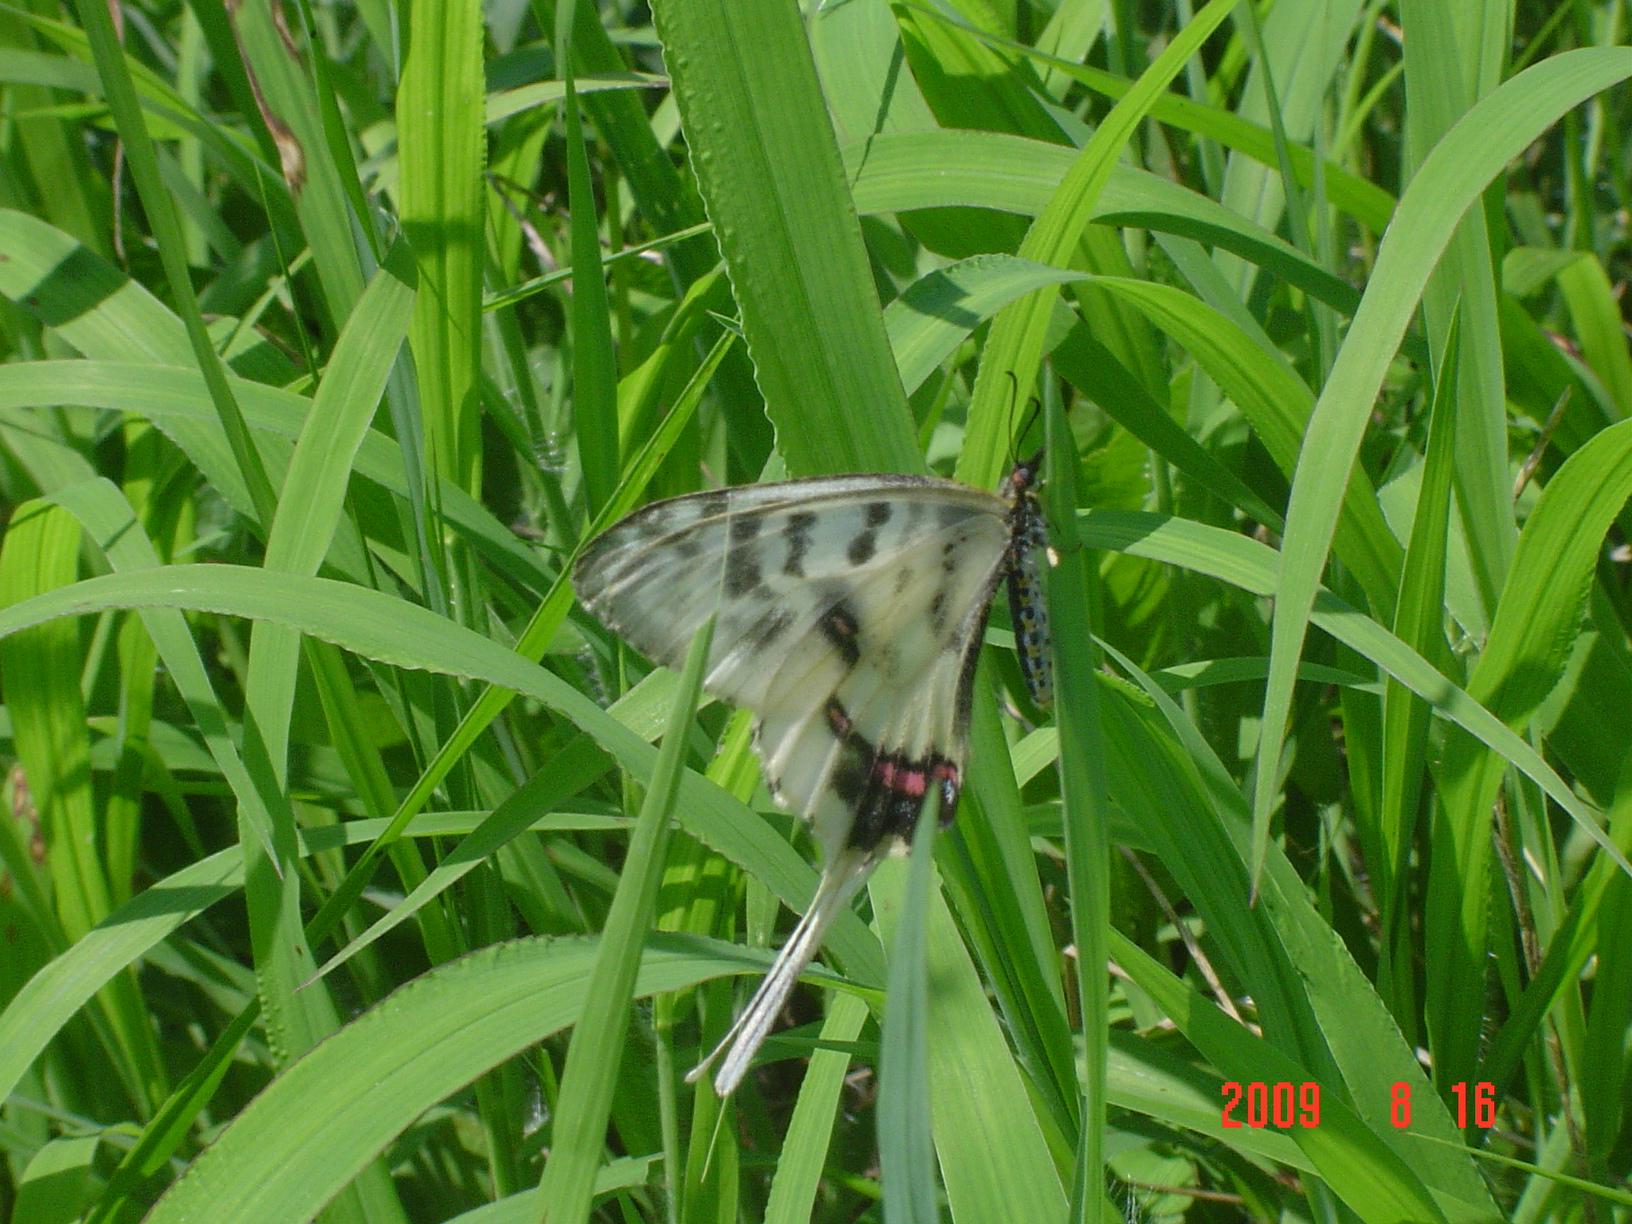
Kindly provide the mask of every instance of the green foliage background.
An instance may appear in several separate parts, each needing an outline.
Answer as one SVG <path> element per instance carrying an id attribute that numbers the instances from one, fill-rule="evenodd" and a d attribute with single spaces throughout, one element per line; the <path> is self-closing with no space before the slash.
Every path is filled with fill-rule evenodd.
<path id="1" fill-rule="evenodd" d="M 106 6 L 0 11 L 0 498 L 0 751 L 10 768 L 0 834 L 0 1207 L 18 1224 L 59 1221 L 1047 1221 L 1085 1219 L 1612 1220 L 1632 1211 L 1631 610 L 1626 505 L 1632 486 L 1632 369 L 1622 312 L 1629 216 L 1625 6 L 1304 0 L 1258 5 L 846 0 L 801 11 L 782 0 L 274 3 Z M 1047 438 L 1059 702 L 1047 716 L 1025 698 L 1000 608 L 977 686 L 973 758 L 959 818 L 928 860 L 886 865 L 733 1100 L 681 1083 L 815 886 L 808 846 L 764 794 L 742 714 L 695 702 L 697 672 L 653 672 L 577 609 L 565 574 L 580 543 L 646 499 L 789 474 L 931 470 L 986 487 Z"/>

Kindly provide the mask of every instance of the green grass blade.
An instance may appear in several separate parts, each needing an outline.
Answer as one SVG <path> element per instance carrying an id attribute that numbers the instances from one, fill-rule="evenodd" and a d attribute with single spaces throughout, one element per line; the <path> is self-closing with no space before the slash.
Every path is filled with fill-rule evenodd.
<path id="1" fill-rule="evenodd" d="M 591 972 L 563 1072 L 559 1112 L 554 1120 L 551 1148 L 539 1189 L 549 1224 L 585 1224 L 590 1214 L 595 1174 L 602 1161 L 608 1119 L 629 1026 L 631 996 L 640 963 L 643 940 L 651 928 L 665 864 L 671 817 L 682 772 L 682 753 L 699 696 L 714 629 L 712 617 L 694 635 L 676 691 L 668 726 L 630 842 Z"/>
<path id="2" fill-rule="evenodd" d="M 818 1048 L 811 1056 L 787 1132 L 766 1205 L 765 1224 L 804 1224 L 812 1218 L 846 1075 L 851 1065 L 851 1055 L 843 1049 Z M 868 1015 L 866 1004 L 854 995 L 833 994 L 821 1034 L 821 1042 L 843 1046 L 856 1040 Z"/>
<path id="3" fill-rule="evenodd" d="M 484 949 L 421 976 L 294 1064 L 240 1114 L 147 1215 L 148 1224 L 175 1224 L 205 1216 L 248 1224 L 310 1218 L 415 1119 L 492 1067 L 580 1019 L 599 941 L 564 938 L 520 941 Z M 637 997 L 688 987 L 717 971 L 718 962 L 678 936 L 657 938 L 641 960 L 634 988 Z M 290 1126 L 291 1111 L 323 1125 Z"/>
<path id="4" fill-rule="evenodd" d="M 1255 862 L 1262 862 L 1292 699 L 1292 676 L 1306 632 L 1308 616 L 1374 396 L 1431 272 L 1463 213 L 1498 172 L 1563 112 L 1632 73 L 1632 55 L 1605 48 L 1562 55 L 1527 70 L 1478 103 L 1435 148 L 1400 201 L 1366 293 L 1308 424 L 1293 485 L 1272 633 L 1271 673 L 1266 692 L 1254 798 Z"/>
<path id="5" fill-rule="evenodd" d="M 1234 7 L 1234 0 L 1213 0 L 1172 42 L 1101 124 L 1030 229 L 1018 252 L 1022 257 L 1055 267 L 1067 267 L 1101 192 L 1128 138 L 1186 61 Z M 1056 291 L 1044 287 L 1005 308 L 993 323 L 970 410 L 973 438 L 959 456 L 958 478 L 987 488 L 994 484 L 1008 449 L 1005 430 L 1010 403 L 1028 398 L 1035 382 Z"/>
<path id="6" fill-rule="evenodd" d="M 940 1217 L 935 1172 L 928 1046 L 930 1042 L 925 918 L 933 877 L 933 848 L 938 822 L 938 804 L 932 800 L 922 812 L 913 840 L 906 885 L 900 900 L 900 915 L 895 925 L 887 990 L 889 1005 L 883 1021 L 879 1061 L 878 1135 L 884 1214 L 887 1224 L 938 1224 Z"/>
<path id="7" fill-rule="evenodd" d="M 794 9 L 744 0 L 666 0 L 653 7 L 694 165 L 742 312 L 743 330 L 789 472 L 798 475 L 847 471 L 913 471 L 921 468 L 834 136 L 800 16 Z"/>

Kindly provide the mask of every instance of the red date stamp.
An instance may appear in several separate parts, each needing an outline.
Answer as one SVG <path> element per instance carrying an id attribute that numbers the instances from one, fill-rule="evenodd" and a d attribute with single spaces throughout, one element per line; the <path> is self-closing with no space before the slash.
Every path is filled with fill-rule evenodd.
<path id="1" fill-rule="evenodd" d="M 1317 1127 L 1320 1120 L 1320 1085 L 1312 1080 L 1297 1085 L 1283 1081 L 1271 1085 L 1257 1080 L 1244 1085 L 1235 1081 L 1228 1081 L 1221 1086 L 1225 1102 L 1220 1123 L 1226 1130 L 1246 1127 L 1261 1128 L 1272 1125 L 1277 1129 L 1289 1129 L 1295 1125 Z"/>
<path id="2" fill-rule="evenodd" d="M 1285 1081 L 1275 1083 L 1226 1081 L 1221 1087 L 1223 1102 L 1221 1125 L 1226 1129 L 1273 1127 L 1282 1130 L 1299 1126 L 1310 1128 L 1320 1126 L 1320 1085 L 1312 1080 L 1296 1084 Z M 1456 1126 L 1465 1130 L 1470 1124 L 1479 1129 L 1493 1129 L 1496 1124 L 1496 1092 L 1492 1082 L 1479 1082 L 1471 1086 L 1462 1082 L 1451 1086 Z M 1390 1120 L 1395 1128 L 1406 1129 L 1412 1122 L 1412 1085 L 1402 1081 L 1390 1085 Z"/>
<path id="3" fill-rule="evenodd" d="M 1493 1129 L 1496 1124 L 1496 1101 L 1494 1084 L 1490 1082 L 1479 1082 L 1473 1085 L 1471 1093 L 1466 1082 L 1459 1082 L 1450 1086 L 1455 1104 L 1455 1123 L 1458 1129 L 1467 1129 L 1470 1124 L 1469 1112 L 1471 1095 L 1472 1116 L 1471 1124 L 1478 1129 Z M 1391 1122 L 1397 1129 L 1411 1126 L 1411 1084 L 1396 1081 L 1390 1088 Z"/>

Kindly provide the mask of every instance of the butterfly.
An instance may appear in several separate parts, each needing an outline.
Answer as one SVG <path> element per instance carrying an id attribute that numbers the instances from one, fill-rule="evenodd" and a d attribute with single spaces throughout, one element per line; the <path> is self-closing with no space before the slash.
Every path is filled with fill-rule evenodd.
<path id="1" fill-rule="evenodd" d="M 910 836 L 932 791 L 944 824 L 956 811 L 967 753 L 972 681 L 992 598 L 1006 580 L 1022 674 L 1039 708 L 1052 699 L 1052 673 L 1042 583 L 1047 529 L 1033 488 L 1042 453 L 1015 467 L 997 494 L 940 478 L 905 475 L 856 475 L 800 479 L 691 494 L 652 503 L 615 524 L 589 544 L 574 567 L 573 584 L 585 607 L 653 661 L 678 668 L 699 625 L 718 613 L 703 687 L 755 713 L 754 741 L 773 799 L 810 822 L 825 859 L 817 893 L 750 1002 L 716 1050 L 687 1076 L 693 1082 L 730 1045 L 713 1083 L 720 1097 L 734 1091 L 804 968 L 818 951 L 828 928 L 885 855 Z"/>

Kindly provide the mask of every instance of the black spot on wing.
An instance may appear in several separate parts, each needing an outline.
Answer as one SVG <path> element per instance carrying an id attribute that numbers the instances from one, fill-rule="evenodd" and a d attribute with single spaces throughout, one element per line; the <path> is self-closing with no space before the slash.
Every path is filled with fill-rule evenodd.
<path id="1" fill-rule="evenodd" d="M 750 549 L 733 549 L 727 555 L 724 579 L 725 589 L 728 595 L 734 598 L 740 598 L 762 588 L 762 572 L 755 552 Z"/>
<path id="2" fill-rule="evenodd" d="M 811 532 L 817 520 L 816 514 L 808 511 L 798 511 L 789 515 L 782 532 L 787 550 L 782 569 L 784 575 L 794 578 L 805 577 L 803 563 L 811 542 Z"/>
<path id="3" fill-rule="evenodd" d="M 729 539 L 724 578 L 726 594 L 734 598 L 739 598 L 759 590 L 762 586 L 762 572 L 760 562 L 760 550 L 756 542 L 762 526 L 762 518 L 757 515 L 741 515 L 730 520 L 728 533 Z"/>
<path id="4" fill-rule="evenodd" d="M 847 558 L 852 566 L 865 565 L 876 553 L 878 530 L 889 521 L 894 512 L 890 502 L 876 501 L 867 504 L 865 511 L 865 528 L 850 541 L 847 550 Z"/>
<path id="5" fill-rule="evenodd" d="M 840 596 L 817 621 L 817 627 L 829 644 L 839 653 L 847 668 L 854 668 L 861 658 L 858 639 L 859 625 L 854 612 L 847 599 Z"/>
<path id="6" fill-rule="evenodd" d="M 932 632 L 937 639 L 944 637 L 947 623 L 947 592 L 943 589 L 937 591 L 931 601 L 929 610 Z"/>

